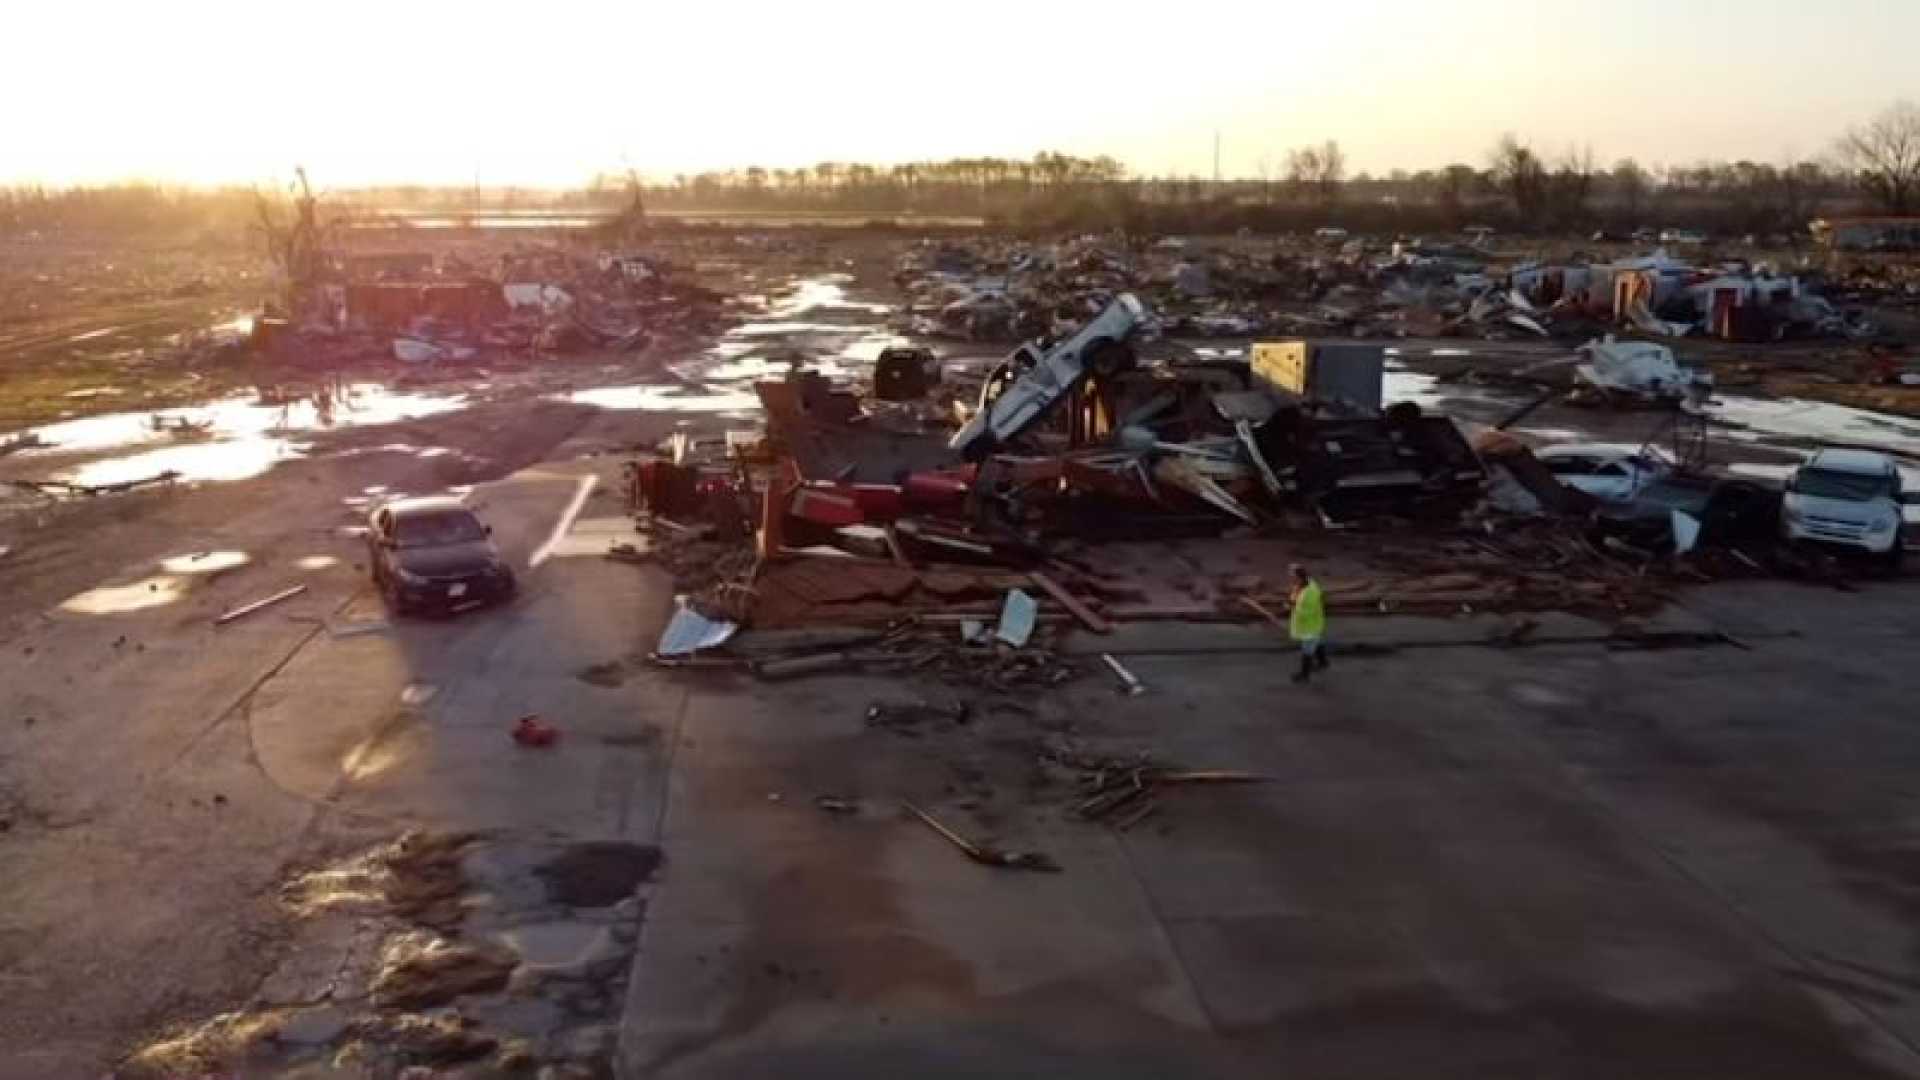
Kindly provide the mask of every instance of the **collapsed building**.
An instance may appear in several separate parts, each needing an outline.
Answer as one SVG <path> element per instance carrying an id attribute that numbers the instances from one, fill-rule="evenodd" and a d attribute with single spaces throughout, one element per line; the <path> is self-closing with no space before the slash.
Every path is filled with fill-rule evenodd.
<path id="1" fill-rule="evenodd" d="M 1665 474 L 1621 500 L 1596 499 L 1563 483 L 1564 462 L 1542 463 L 1511 438 L 1471 442 L 1451 418 L 1387 397 L 1383 344 L 1303 339 L 1258 342 L 1246 358 L 1144 356 L 1158 320 L 1140 298 L 1124 291 L 1070 332 L 1025 343 L 981 375 L 916 383 L 924 398 L 866 396 L 805 369 L 756 383 L 768 431 L 750 453 L 745 438 L 635 464 L 633 498 L 669 561 L 688 573 L 689 612 L 724 625 L 892 624 L 904 618 L 989 621 L 1013 593 L 1033 588 L 1040 610 L 1096 628 L 1123 619 L 1260 619 L 1263 605 L 1283 603 L 1286 560 L 1309 557 L 1325 570 L 1335 609 L 1352 613 L 1573 610 L 1620 618 L 1656 608 L 1673 571 L 1694 577 L 1767 571 L 1777 499 L 1753 484 Z M 1216 574 L 1209 585 L 1191 581 L 1213 550 L 1231 550 L 1249 571 Z M 1627 350 L 1618 362 L 1659 367 L 1660 356 Z"/>
<path id="2" fill-rule="evenodd" d="M 405 250 L 333 254 L 319 261 L 309 280 L 296 290 L 298 311 L 270 311 L 254 321 L 255 345 L 293 357 L 318 357 L 331 363 L 345 354 L 386 357 L 412 366 L 490 357 L 581 352 L 592 349 L 633 352 L 666 335 L 689 338 L 715 330 L 723 320 L 724 297 L 672 275 L 663 262 L 639 253 L 602 253 L 590 256 L 563 249 L 532 247 L 505 252 L 488 267 L 458 257 Z"/>

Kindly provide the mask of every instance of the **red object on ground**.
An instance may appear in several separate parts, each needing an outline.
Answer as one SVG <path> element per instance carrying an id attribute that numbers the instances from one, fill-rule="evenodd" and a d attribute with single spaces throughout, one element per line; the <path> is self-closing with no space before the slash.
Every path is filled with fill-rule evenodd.
<path id="1" fill-rule="evenodd" d="M 537 714 L 528 714 L 519 718 L 512 731 L 512 737 L 516 743 L 528 747 L 547 747 L 555 743 L 559 735 L 558 729 L 542 721 Z"/>
<path id="2" fill-rule="evenodd" d="M 842 489 L 809 486 L 798 489 L 790 496 L 789 511 L 793 516 L 822 525 L 837 527 L 863 523 L 865 516 L 856 498 Z"/>
<path id="3" fill-rule="evenodd" d="M 934 472 L 915 472 L 907 475 L 904 484 L 904 496 L 907 503 L 916 506 L 945 506 L 963 502 L 968 493 L 978 466 L 970 465 L 961 470 Z"/>

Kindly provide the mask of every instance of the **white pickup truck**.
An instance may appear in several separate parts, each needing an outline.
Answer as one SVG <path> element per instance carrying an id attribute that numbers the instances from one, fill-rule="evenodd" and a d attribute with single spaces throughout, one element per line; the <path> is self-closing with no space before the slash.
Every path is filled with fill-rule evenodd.
<path id="1" fill-rule="evenodd" d="M 978 410 L 950 440 L 949 446 L 970 460 L 979 461 L 1034 422 L 1088 374 L 1109 375 L 1133 366 L 1135 357 L 1125 342 L 1146 318 L 1146 307 L 1131 293 L 1122 293 L 1072 335 L 1050 346 L 1035 341 L 1020 345 L 987 382 Z"/>
<path id="2" fill-rule="evenodd" d="M 1817 451 L 1790 475 L 1781 509 L 1781 535 L 1790 542 L 1813 542 L 1853 548 L 1883 558 L 1891 566 L 1898 567 L 1903 554 L 1903 485 L 1900 471 L 1888 455 L 1867 450 L 1825 449 Z"/>

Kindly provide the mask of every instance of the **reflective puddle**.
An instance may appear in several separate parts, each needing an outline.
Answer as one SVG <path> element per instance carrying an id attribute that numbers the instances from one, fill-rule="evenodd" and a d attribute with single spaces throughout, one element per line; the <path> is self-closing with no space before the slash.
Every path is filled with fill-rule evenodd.
<path id="1" fill-rule="evenodd" d="M 574 391 L 564 396 L 565 400 L 612 410 L 642 410 L 664 412 L 716 413 L 757 409 L 759 405 L 756 395 L 747 391 L 701 392 L 678 386 L 633 385 Z"/>
<path id="2" fill-rule="evenodd" d="M 59 605 L 62 610 L 79 614 L 100 615 L 133 612 L 164 606 L 175 602 L 183 596 L 186 588 L 184 578 L 168 575 L 158 575 L 130 583 L 97 587 L 75 595 Z"/>
<path id="3" fill-rule="evenodd" d="M 754 381 L 781 377 L 797 363 L 836 381 L 852 381 L 873 365 L 884 348 L 909 341 L 887 330 L 883 322 L 892 309 L 891 304 L 848 299 L 846 288 L 851 275 L 829 274 L 803 279 L 765 305 L 766 318 L 744 323 L 726 332 L 719 342 L 690 360 L 670 367 L 673 374 L 689 385 L 623 385 L 575 391 L 562 399 L 608 409 L 698 413 L 756 414 L 759 402 L 751 387 Z"/>
<path id="4" fill-rule="evenodd" d="M 263 403 L 254 396 L 236 396 L 195 407 L 114 413 L 59 422 L 27 430 L 44 444 L 16 455 L 24 462 L 80 453 L 103 453 L 125 448 L 132 452 L 57 470 L 50 478 L 91 487 L 143 480 L 171 472 L 184 481 L 231 481 L 258 475 L 281 461 L 300 456 L 307 446 L 291 438 L 298 433 L 390 423 L 455 411 L 468 404 L 465 396 L 393 392 L 378 384 L 363 383 L 322 391 L 283 402 Z"/>
<path id="5" fill-rule="evenodd" d="M 230 550 L 217 550 L 162 558 L 159 562 L 161 569 L 172 574 L 214 573 L 243 566 L 251 561 L 250 555 L 244 551 Z"/>
<path id="6" fill-rule="evenodd" d="M 1740 429 L 1720 433 L 1732 438 L 1759 441 L 1775 438 L 1842 443 L 1920 453 L 1920 421 L 1833 404 L 1797 399 L 1766 400 L 1729 395 L 1720 397 L 1708 408 L 1708 415 L 1740 426 Z"/>

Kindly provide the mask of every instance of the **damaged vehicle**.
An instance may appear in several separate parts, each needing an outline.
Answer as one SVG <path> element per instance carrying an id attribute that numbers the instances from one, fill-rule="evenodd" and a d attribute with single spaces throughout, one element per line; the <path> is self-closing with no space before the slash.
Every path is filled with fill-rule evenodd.
<path id="1" fill-rule="evenodd" d="M 381 506 L 371 514 L 367 533 L 372 579 L 395 614 L 435 611 L 451 613 L 512 597 L 516 590 L 515 576 L 491 538 L 491 527 L 482 523 L 474 512 L 454 497 L 400 499 Z"/>
<path id="2" fill-rule="evenodd" d="M 1889 455 L 1872 451 L 1841 449 L 1820 449 L 1790 475 L 1781 509 L 1781 536 L 1790 543 L 1809 542 L 1852 549 L 1880 558 L 1891 567 L 1898 567 L 1903 557 L 1903 483 L 1899 470 Z"/>
<path id="3" fill-rule="evenodd" d="M 1547 468 L 1558 482 L 1607 502 L 1629 503 L 1651 484 L 1671 474 L 1674 465 L 1656 452 L 1609 444 L 1562 444 L 1536 449 L 1532 455 Z"/>
<path id="4" fill-rule="evenodd" d="M 1108 376 L 1133 368 L 1136 356 L 1126 342 L 1146 320 L 1146 307 L 1131 293 L 1122 293 L 1070 337 L 1051 344 L 1045 339 L 1020 345 L 991 375 L 984 386 L 977 411 L 952 437 L 948 446 L 973 462 L 980 460 L 1031 425 L 1089 374 Z"/>

